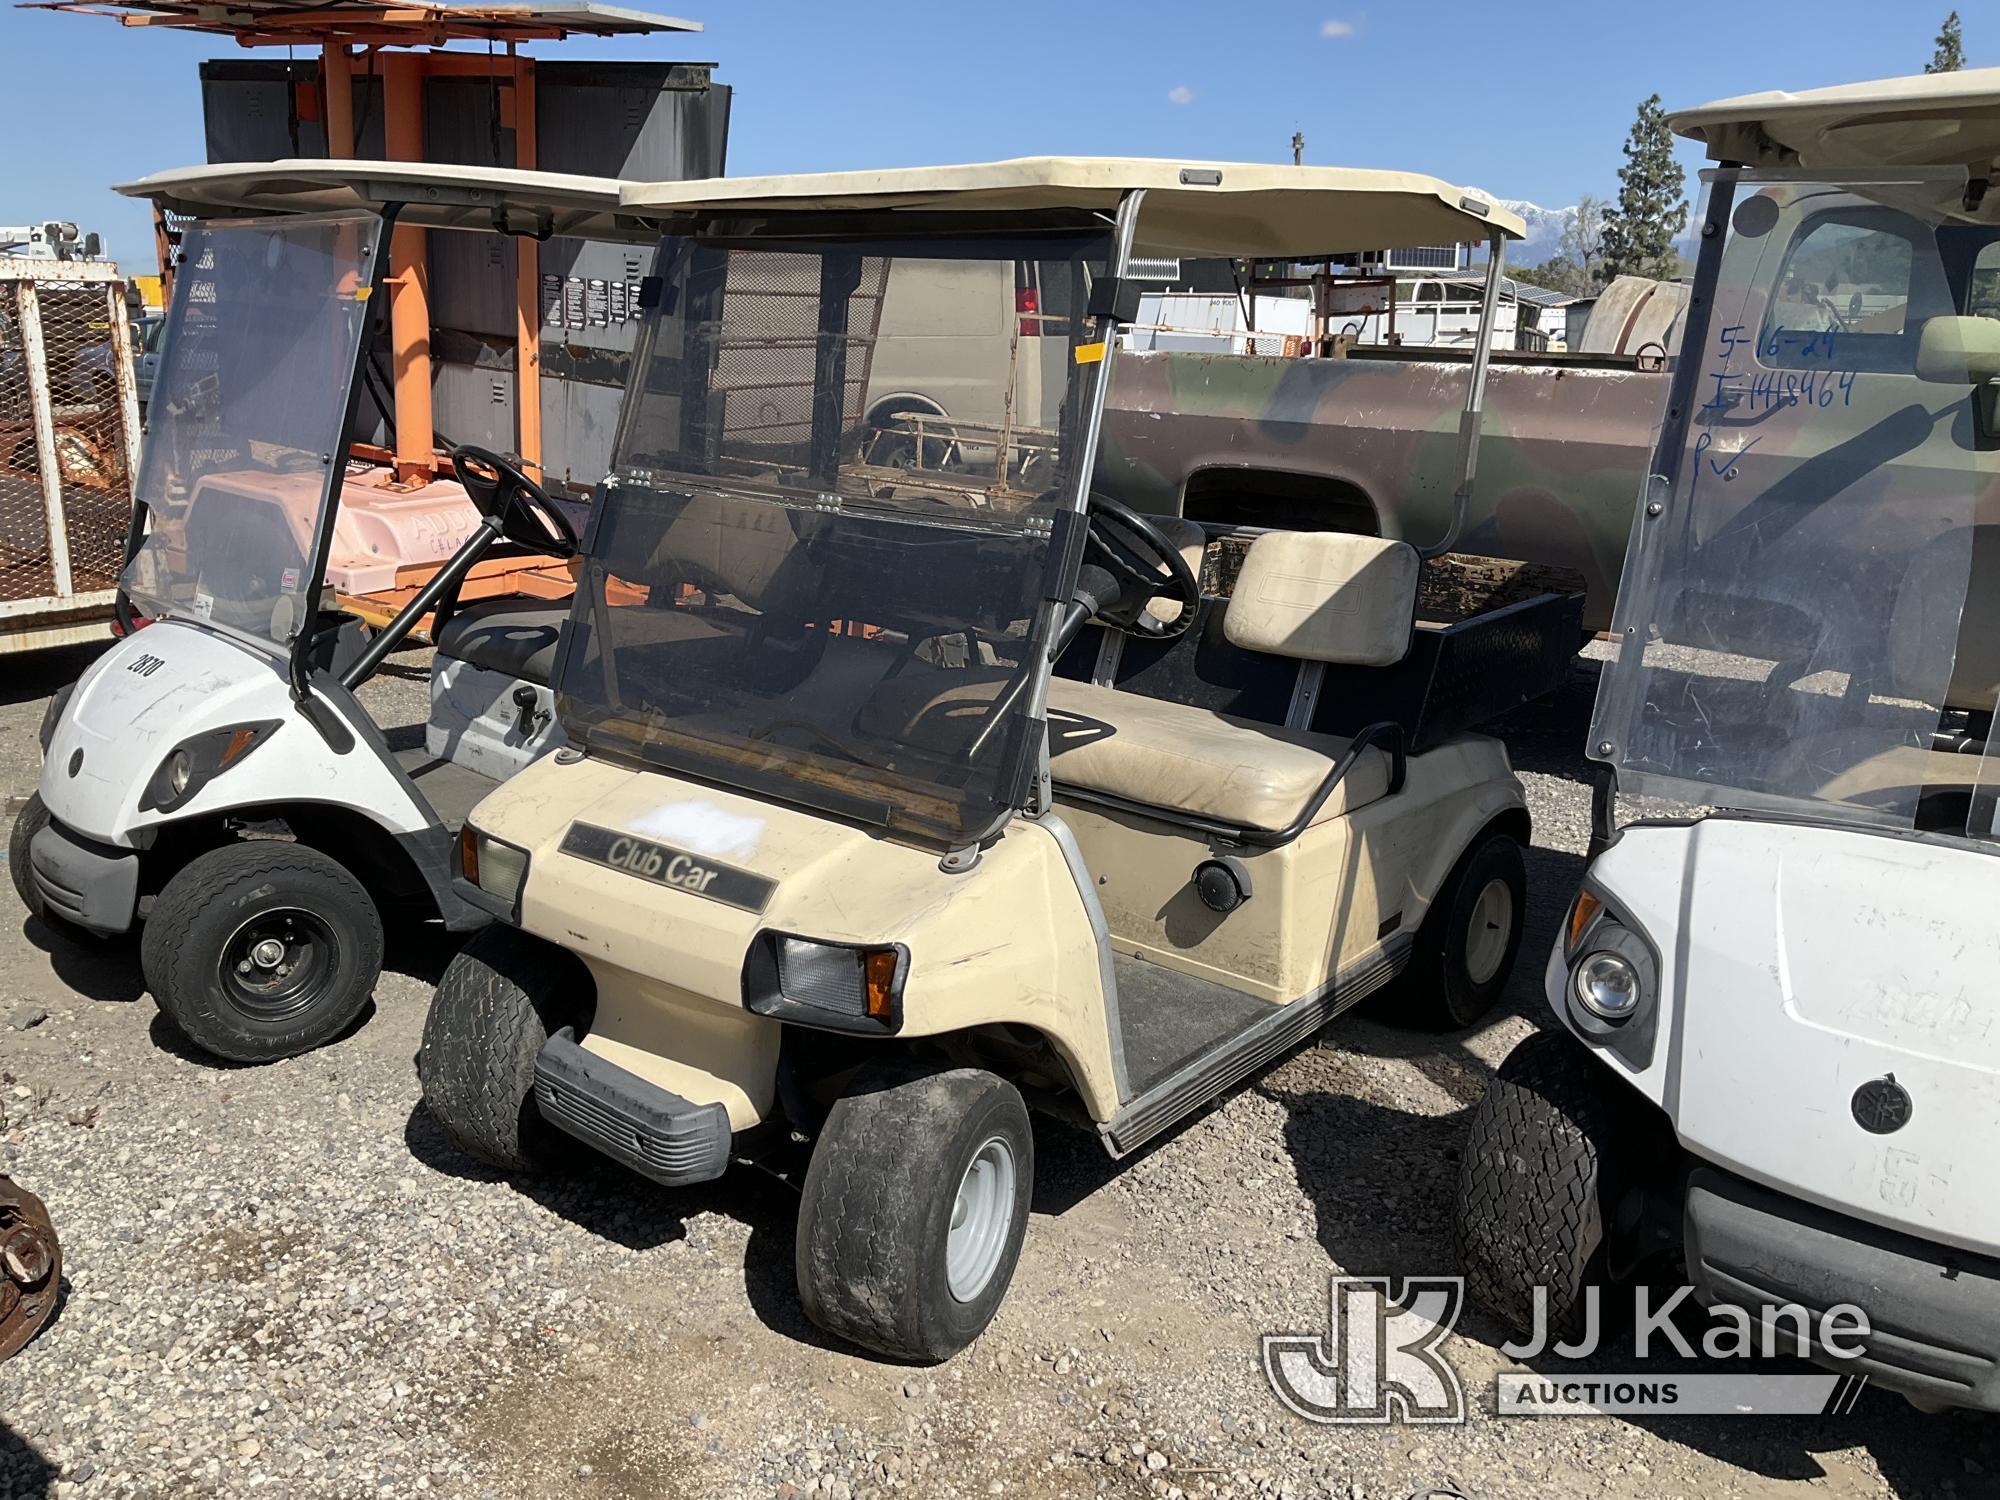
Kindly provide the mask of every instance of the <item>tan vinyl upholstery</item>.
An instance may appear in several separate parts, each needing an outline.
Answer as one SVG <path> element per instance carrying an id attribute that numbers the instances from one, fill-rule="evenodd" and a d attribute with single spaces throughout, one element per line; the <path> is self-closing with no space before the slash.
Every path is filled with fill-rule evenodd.
<path id="1" fill-rule="evenodd" d="M 1223 621 L 1226 638 L 1239 647 L 1304 660 L 1368 666 L 1392 665 L 1407 653 L 1415 607 L 1420 561 L 1414 549 L 1402 541 L 1343 533 L 1275 531 L 1259 535 L 1250 546 Z"/>
<path id="2" fill-rule="evenodd" d="M 1052 774 L 1059 788 L 1074 787 L 1214 821 L 1276 832 L 1295 821 L 1351 743 L 1342 737 L 1294 731 L 1067 679 L 1050 684 L 1049 723 Z M 1314 824 L 1341 816 L 1387 794 L 1391 768 L 1388 756 L 1370 746 L 1362 754 L 1314 817 Z"/>
<path id="3" fill-rule="evenodd" d="M 763 608 L 773 596 L 802 589 L 805 558 L 786 506 L 747 504 L 723 497 L 696 495 L 688 500 L 665 529 L 651 559 L 651 572 L 733 595 L 754 608 Z"/>
<path id="4" fill-rule="evenodd" d="M 1155 523 L 1185 560 L 1198 583 L 1201 576 L 1207 540 L 1206 533 L 1199 524 L 1178 516 L 1153 516 L 1148 518 Z M 1170 625 L 1179 619 L 1184 607 L 1180 600 L 1164 597 L 1157 597 L 1147 604 L 1144 612 L 1164 625 Z"/>
<path id="5" fill-rule="evenodd" d="M 1118 690 L 1055 677 L 1050 681 L 1048 711 L 1052 775 L 1060 790 L 1071 787 L 1226 824 L 1276 832 L 1291 825 L 1349 746 L 1347 738 L 1294 731 Z M 940 757 L 960 754 L 985 721 L 985 711 L 1007 681 L 1003 670 L 909 671 L 878 685 L 856 719 L 859 732 L 925 748 Z M 1312 821 L 1326 821 L 1378 799 L 1389 789 L 1390 761 L 1372 747 L 1363 753 Z"/>
<path id="6" fill-rule="evenodd" d="M 1295 730 L 1117 689 L 1056 677 L 1048 685 L 1051 773 L 1059 789 L 1082 790 L 1221 824 L 1278 833 L 1298 821 L 1352 742 L 1344 737 Z M 1407 652 L 1420 566 L 1416 552 L 1405 543 L 1338 533 L 1269 532 L 1252 542 L 1224 619 L 1224 633 L 1237 647 L 1299 659 L 1386 666 Z M 963 753 L 1007 679 L 1002 670 L 910 670 L 878 684 L 856 718 L 858 732 L 920 747 L 945 758 Z M 1315 825 L 1386 796 L 1392 775 L 1391 757 L 1372 746 L 1363 752 L 1311 819 Z M 1155 518 L 1197 569 L 1204 540 L 1199 527 L 1176 518 Z"/>

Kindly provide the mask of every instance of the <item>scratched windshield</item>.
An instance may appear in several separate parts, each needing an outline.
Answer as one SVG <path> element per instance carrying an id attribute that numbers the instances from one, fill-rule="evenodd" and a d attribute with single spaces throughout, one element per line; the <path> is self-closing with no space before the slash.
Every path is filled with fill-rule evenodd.
<path id="1" fill-rule="evenodd" d="M 160 368 L 152 389 L 137 489 L 151 528 L 121 580 L 128 597 L 147 615 L 190 617 L 284 646 L 311 620 L 319 589 L 309 560 L 323 511 L 330 467 L 341 453 L 349 384 L 363 333 L 381 225 L 374 215 L 356 214 L 230 224 L 194 224 L 185 229 Z"/>
<path id="2" fill-rule="evenodd" d="M 1954 746 L 1983 742 L 2000 684 L 2000 620 L 1966 608 L 1968 589 L 1991 596 L 2000 582 L 2000 548 L 1983 545 L 1981 497 L 2000 459 L 2000 327 L 1978 270 L 2000 231 L 1958 219 L 1963 182 L 1804 183 L 1713 173 L 1727 235 L 1715 273 L 1711 315 L 1678 396 L 1691 410 L 1683 428 L 1669 411 L 1653 479 L 1641 499 L 1615 621 L 1620 650 L 1601 687 L 1590 752 L 1617 766 L 1621 788 L 1698 804 L 1832 814 L 1902 827 L 1963 827 L 1983 760 Z"/>

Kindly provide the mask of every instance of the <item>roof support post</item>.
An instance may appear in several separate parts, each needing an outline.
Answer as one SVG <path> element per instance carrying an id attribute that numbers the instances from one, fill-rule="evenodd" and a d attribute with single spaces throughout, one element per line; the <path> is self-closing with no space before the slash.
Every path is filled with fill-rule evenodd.
<path id="1" fill-rule="evenodd" d="M 425 484 L 435 473 L 428 296 L 427 240 L 424 230 L 400 225 L 394 229 L 390 249 L 390 298 L 395 440 L 397 481 L 407 484 Z M 394 53 L 383 56 L 385 153 L 389 160 L 424 161 L 423 60 L 417 55 Z"/>
<path id="2" fill-rule="evenodd" d="M 333 159 L 353 159 L 355 152 L 352 77 L 352 55 L 345 43 L 329 38 L 323 43 L 321 67 L 323 106 L 322 112 L 328 156 Z"/>
<path id="3" fill-rule="evenodd" d="M 517 451 L 528 467 L 540 467 L 543 444 L 541 399 L 539 245 L 533 238 L 515 235 L 516 277 L 516 381 Z M 536 80 L 533 59 L 518 55 L 511 56 L 515 166 L 532 171 L 537 166 L 537 139 Z"/>
<path id="4" fill-rule="evenodd" d="M 1463 530 L 1476 477 L 1479 441 L 1483 422 L 1483 403 L 1504 269 L 1506 236 L 1496 228 L 1488 240 L 1489 262 L 1465 408 L 1461 414 L 1452 519 L 1444 536 L 1430 546 L 1420 549 L 1419 556 L 1426 560 L 1442 555 L 1454 548 Z"/>

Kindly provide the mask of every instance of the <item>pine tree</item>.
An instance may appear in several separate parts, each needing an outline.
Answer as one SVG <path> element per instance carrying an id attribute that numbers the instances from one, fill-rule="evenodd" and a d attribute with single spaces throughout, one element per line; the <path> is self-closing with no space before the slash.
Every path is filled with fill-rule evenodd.
<path id="1" fill-rule="evenodd" d="M 1954 9 L 1948 16 L 1935 40 L 1934 57 L 1924 70 L 1928 74 L 1951 72 L 1960 70 L 1964 63 L 1960 17 Z"/>
<path id="2" fill-rule="evenodd" d="M 1673 156 L 1673 139 L 1657 92 L 1639 106 L 1637 118 L 1623 150 L 1627 163 L 1619 170 L 1620 186 L 1617 202 L 1604 212 L 1601 275 L 1606 280 L 1624 273 L 1671 280 L 1679 274 L 1679 259 L 1671 241 L 1686 222 L 1685 174 Z"/>

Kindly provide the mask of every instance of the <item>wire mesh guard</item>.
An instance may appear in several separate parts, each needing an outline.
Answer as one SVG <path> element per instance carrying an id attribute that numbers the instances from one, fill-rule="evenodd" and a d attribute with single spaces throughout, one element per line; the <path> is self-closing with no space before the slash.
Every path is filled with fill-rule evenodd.
<path id="1" fill-rule="evenodd" d="M 722 400 L 721 452 L 733 457 L 768 459 L 772 449 L 797 448 L 811 441 L 821 345 L 830 338 L 820 322 L 829 296 L 822 284 L 823 262 L 818 255 L 732 255 L 711 388 Z M 843 432 L 859 424 L 890 263 L 886 257 L 865 257 L 854 289 L 848 293 L 844 332 L 831 340 L 841 350 L 840 396 Z"/>
<path id="2" fill-rule="evenodd" d="M 131 382 L 131 350 L 116 347 L 125 323 L 120 314 L 121 283 L 107 279 L 58 280 L 47 275 L 0 275 L 0 603 L 87 594 L 115 587 L 131 508 L 132 483 L 126 401 L 120 387 Z"/>

